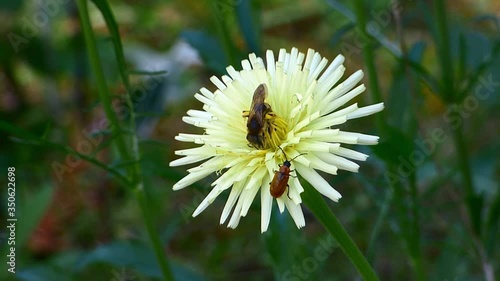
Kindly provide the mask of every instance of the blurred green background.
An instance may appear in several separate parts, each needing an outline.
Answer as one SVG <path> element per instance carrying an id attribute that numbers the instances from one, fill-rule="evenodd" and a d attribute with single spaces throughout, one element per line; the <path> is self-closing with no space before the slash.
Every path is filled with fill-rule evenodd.
<path id="1" fill-rule="evenodd" d="M 45 281 L 72 280 L 158 280 L 162 276 L 148 237 L 135 191 L 121 180 L 132 163 L 122 158 L 116 142 L 122 135 L 139 138 L 140 164 L 148 203 L 147 207 L 177 280 L 359 280 L 356 270 L 305 206 L 306 227 L 298 231 L 289 215 L 274 210 L 269 231 L 260 235 L 260 203 L 258 199 L 235 231 L 217 224 L 228 193 L 224 193 L 196 219 L 190 215 L 208 192 L 215 174 L 181 191 L 172 191 L 171 186 L 186 174 L 185 168 L 171 168 L 167 164 L 175 158 L 174 150 L 193 146 L 173 140 L 179 132 L 200 132 L 180 121 L 186 110 L 202 106 L 192 96 L 201 86 L 214 90 L 209 77 L 224 74 L 227 64 L 240 68 L 239 61 L 252 52 L 262 56 L 265 50 L 296 47 L 303 52 L 312 47 L 331 61 L 339 52 L 346 57 L 346 75 L 364 68 L 367 91 L 357 102 L 366 105 L 382 100 L 387 105 L 383 113 L 342 125 L 345 130 L 380 135 L 381 143 L 373 147 L 350 147 L 371 155 L 358 174 L 343 172 L 326 178 L 343 196 L 339 203 L 328 203 L 383 280 L 491 280 L 499 275 L 498 229 L 500 208 L 499 174 L 500 19 L 500 1 L 318 1 L 294 0 L 112 1 L 108 2 L 118 26 L 126 60 L 126 69 L 115 59 L 114 38 L 101 11 L 89 0 L 89 13 L 112 103 L 121 123 L 127 123 L 131 112 L 122 104 L 125 91 L 131 91 L 136 127 L 122 133 L 110 130 L 89 58 L 76 2 L 66 0 L 36 1 L 1 0 L 0 4 L 0 115 L 1 219 L 1 280 Z M 7 272 L 7 167 L 15 167 L 16 197 L 16 275 Z M 126 71 L 131 85 L 124 85 L 122 73 Z M 327 251 L 327 256 L 317 256 L 318 248 Z M 75 157 L 75 151 L 87 157 Z"/>

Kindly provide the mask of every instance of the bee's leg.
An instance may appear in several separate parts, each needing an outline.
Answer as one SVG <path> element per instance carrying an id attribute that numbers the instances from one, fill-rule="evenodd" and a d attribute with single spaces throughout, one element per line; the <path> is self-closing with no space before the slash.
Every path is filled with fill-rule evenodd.
<path id="1" fill-rule="evenodd" d="M 243 110 L 245 111 L 242 111 L 242 117 L 249 117 L 250 113 L 251 112 L 247 110 Z"/>
<path id="2" fill-rule="evenodd" d="M 276 117 L 276 114 L 274 112 L 270 111 L 271 112 L 266 113 L 264 117 L 266 119 L 272 119 Z"/>

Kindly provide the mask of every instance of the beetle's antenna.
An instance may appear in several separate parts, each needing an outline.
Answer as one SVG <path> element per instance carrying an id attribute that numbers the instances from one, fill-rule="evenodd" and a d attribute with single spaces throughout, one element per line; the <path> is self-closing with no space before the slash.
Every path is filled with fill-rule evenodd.
<path id="1" fill-rule="evenodd" d="M 285 156 L 285 160 L 288 161 L 287 158 L 286 154 L 283 149 L 279 146 L 277 147 L 282 151 L 284 156 Z"/>
<path id="2" fill-rule="evenodd" d="M 285 157 L 285 160 L 289 162 L 293 161 L 293 160 L 302 155 L 308 154 L 306 153 L 301 153 L 296 156 L 293 158 L 289 160 L 288 159 L 288 158 L 286 154 L 283 149 L 279 146 L 278 147 L 283 153 Z"/>
<path id="3" fill-rule="evenodd" d="M 301 153 L 299 154 L 293 158 L 289 160 L 289 162 L 293 161 L 295 159 L 300 156 L 308 154 L 306 153 Z"/>

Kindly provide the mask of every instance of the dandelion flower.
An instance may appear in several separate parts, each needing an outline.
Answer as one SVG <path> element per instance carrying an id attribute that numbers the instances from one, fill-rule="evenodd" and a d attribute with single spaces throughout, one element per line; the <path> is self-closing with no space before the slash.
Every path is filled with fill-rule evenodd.
<path id="1" fill-rule="evenodd" d="M 192 215 L 197 216 L 211 204 L 219 194 L 229 189 L 229 195 L 219 222 L 223 225 L 230 217 L 227 227 L 236 228 L 241 217 L 246 216 L 250 206 L 260 190 L 261 210 L 261 231 L 265 233 L 269 224 L 274 198 L 281 213 L 287 209 L 299 229 L 306 225 L 301 206 L 301 194 L 304 190 L 296 175 L 297 173 L 323 195 L 336 202 L 342 197 L 316 170 L 335 175 L 339 169 L 356 172 L 360 166 L 351 160 L 365 161 L 368 155 L 346 148 L 344 144 L 374 145 L 378 143 L 378 137 L 359 133 L 342 131 L 336 127 L 351 119 L 362 117 L 381 111 L 384 107 L 383 103 L 360 107 L 355 103 L 345 107 L 348 102 L 365 91 L 365 85 L 358 85 L 364 74 L 359 70 L 343 81 L 339 82 L 345 71 L 343 56 L 339 55 L 328 65 L 328 60 L 310 48 L 305 56 L 294 47 L 290 53 L 281 48 L 277 61 L 272 51 L 266 51 L 266 61 L 252 53 L 247 60 L 243 60 L 241 72 L 229 65 L 226 74 L 220 79 L 214 76 L 210 79 L 217 88 L 214 92 L 202 87 L 194 97 L 203 103 L 203 110 L 189 110 L 182 121 L 204 129 L 204 134 L 192 134 L 180 133 L 175 139 L 179 141 L 197 143 L 199 147 L 175 151 L 176 155 L 185 156 L 171 162 L 170 167 L 202 162 L 199 166 L 187 170 L 189 174 L 174 185 L 173 190 L 179 190 L 214 173 L 220 175 L 212 184 L 212 189 Z M 270 183 L 281 164 L 291 159 L 291 169 L 287 190 L 282 196 L 275 198 L 270 194 Z M 263 133 L 258 135 L 251 135 L 249 129 L 252 102 L 258 88 L 266 91 L 261 109 L 262 126 L 257 126 Z M 262 141 L 248 142 L 254 137 Z"/>

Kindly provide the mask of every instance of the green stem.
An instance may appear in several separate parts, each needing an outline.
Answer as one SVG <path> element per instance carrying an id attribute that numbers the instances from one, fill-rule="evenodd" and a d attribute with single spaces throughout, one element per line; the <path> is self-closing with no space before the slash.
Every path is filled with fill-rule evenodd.
<path id="1" fill-rule="evenodd" d="M 163 280 L 169 281 L 174 279 L 164 252 L 161 240 L 154 226 L 154 222 L 144 188 L 142 176 L 142 171 L 139 160 L 140 156 L 137 137 L 135 133 L 135 113 L 133 107 L 131 96 L 132 91 L 126 70 L 125 60 L 117 26 L 110 8 L 108 4 L 105 0 L 95 0 L 94 2 L 102 12 L 110 31 L 121 76 L 127 92 L 124 98 L 130 113 L 129 122 L 129 129 L 131 132 L 130 144 L 131 152 L 128 151 L 121 129 L 119 129 L 119 120 L 112 110 L 110 98 L 102 69 L 94 36 L 92 30 L 88 13 L 87 0 L 78 0 L 78 5 L 81 17 L 83 28 L 92 68 L 97 78 L 99 94 L 107 116 L 113 125 L 113 131 L 114 135 L 118 136 L 117 141 L 120 153 L 126 162 L 133 163 L 132 167 L 128 170 L 131 181 L 131 185 L 134 191 L 144 219 L 149 238 L 151 242 L 163 276 Z"/>
<path id="2" fill-rule="evenodd" d="M 366 32 L 367 20 L 365 9 L 366 6 L 363 0 L 354 0 L 354 6 L 356 17 L 356 21 L 357 29 L 360 33 L 362 42 L 363 42 L 362 51 L 367 73 L 369 80 L 368 87 L 372 95 L 372 99 L 374 103 L 383 101 L 378 80 L 377 70 L 375 64 L 375 56 L 372 37 Z M 384 111 L 376 115 L 376 123 L 377 127 L 380 132 L 385 132 L 386 125 L 383 120 L 385 120 Z M 387 168 L 390 172 L 394 172 L 394 169 L 389 164 Z M 401 188 L 395 188 L 391 185 L 391 189 L 400 191 L 404 189 Z M 406 242 L 409 243 L 409 235 L 404 235 L 404 237 L 408 238 Z M 395 192 L 394 196 L 398 197 L 399 192 Z M 385 219 L 382 215 L 386 213 L 381 213 L 381 219 Z M 378 235 L 377 233 L 373 233 L 372 236 Z M 399 198 L 403 198 L 400 195 Z"/>
<path id="3" fill-rule="evenodd" d="M 365 13 L 365 5 L 363 0 L 356 0 L 354 3 L 357 22 L 356 20 L 357 29 L 361 34 L 361 39 L 363 43 L 362 50 L 364 61 L 365 63 L 369 81 L 368 86 L 372 95 L 372 99 L 374 103 L 382 102 L 382 97 L 379 84 L 378 79 L 377 73 L 375 65 L 375 58 L 373 45 L 373 41 L 371 37 L 367 32 L 365 26 L 366 28 L 367 21 Z M 385 115 L 384 111 L 377 113 L 376 117 L 377 127 L 382 130 L 385 126 L 383 122 L 385 119 Z"/>
<path id="4" fill-rule="evenodd" d="M 411 232 L 409 236 L 410 240 L 409 243 L 409 247 L 411 255 L 412 263 L 413 268 L 416 274 L 417 280 L 422 281 L 427 280 L 425 275 L 425 271 L 423 267 L 421 250 L 420 241 L 420 230 L 418 206 L 418 191 L 416 175 L 416 171 L 409 176 L 410 194 L 411 206 L 410 208 L 412 220 L 411 221 Z"/>
<path id="5" fill-rule="evenodd" d="M 150 207 L 145 193 L 142 184 L 139 188 L 135 189 L 135 193 L 136 199 L 139 204 L 142 214 L 147 230 L 148 235 L 151 242 L 158 262 L 163 276 L 163 280 L 167 281 L 171 281 L 175 280 L 173 274 L 170 269 L 170 267 L 165 255 L 163 244 L 155 228 L 154 223 L 153 217 L 151 213 Z"/>
<path id="6" fill-rule="evenodd" d="M 77 3 L 79 10 L 81 22 L 91 67 L 96 79 L 98 92 L 100 98 L 102 102 L 104 111 L 111 124 L 111 129 L 114 136 L 116 136 L 116 141 L 120 155 L 127 160 L 131 159 L 128 151 L 127 146 L 120 123 L 111 105 L 111 98 L 107 86 L 105 77 L 101 66 L 102 66 L 98 53 L 96 40 L 93 33 L 89 17 L 88 9 L 86 0 L 78 0 Z"/>
<path id="7" fill-rule="evenodd" d="M 447 18 L 446 17 L 445 5 L 444 0 L 436 0 L 434 3 L 438 32 L 436 40 L 438 43 L 439 56 L 443 82 L 441 91 L 445 101 L 450 105 L 455 101 L 454 90 L 454 86 L 453 67 L 451 57 Z M 465 192 L 465 200 L 467 205 L 469 216 L 471 221 L 473 234 L 480 238 L 481 198 L 475 195 L 470 167 L 469 158 L 467 150 L 467 146 L 464 139 L 462 129 L 462 124 L 453 130 L 453 136 L 458 157 L 458 164 L 463 180 Z M 458 111 L 451 109 L 452 118 L 459 120 L 463 119 Z"/>
<path id="8" fill-rule="evenodd" d="M 212 7 L 214 11 L 213 14 L 215 18 L 215 22 L 219 38 L 222 41 L 225 52 L 228 59 L 228 64 L 233 65 L 237 64 L 234 44 L 230 36 L 230 32 L 228 29 L 226 22 L 226 17 L 231 16 L 230 13 L 234 13 L 234 8 L 221 7 L 220 0 L 212 0 Z"/>
<path id="9" fill-rule="evenodd" d="M 309 185 L 305 185 L 306 189 L 302 196 L 304 202 L 331 235 L 338 243 L 343 251 L 354 265 L 364 280 L 368 281 L 379 280 L 376 274 L 370 265 L 354 242 L 330 209 L 325 202 L 321 195 L 314 188 Z"/>
<path id="10" fill-rule="evenodd" d="M 448 103 L 453 102 L 454 98 L 454 85 L 453 68 L 451 56 L 448 24 L 447 20 L 444 0 L 435 0 L 434 3 L 435 14 L 437 26 L 437 34 L 436 42 L 438 43 L 437 47 L 438 51 L 438 58 L 441 68 L 442 82 L 442 96 L 444 100 Z"/>
<path id="11" fill-rule="evenodd" d="M 467 151 L 467 145 L 466 145 L 462 130 L 463 126 L 457 126 L 459 127 L 453 130 L 453 137 L 458 158 L 458 163 L 459 169 L 462 175 L 463 182 L 465 191 L 465 200 L 466 202 L 473 233 L 476 237 L 480 237 L 480 232 L 481 226 L 480 222 L 481 218 L 481 209 L 480 202 L 481 198 L 475 195 L 470 165 L 469 157 Z M 452 110 L 450 113 L 450 117 L 457 120 L 461 120 L 460 113 L 456 110 Z"/>
<path id="12" fill-rule="evenodd" d="M 366 252 L 366 257 L 368 261 L 372 262 L 375 257 L 375 241 L 377 241 L 378 236 L 382 227 L 383 222 L 385 221 L 389 212 L 390 206 L 392 205 L 392 201 L 394 197 L 394 193 L 392 188 L 386 191 L 386 195 L 383 202 L 379 213 L 371 233 L 367 251 Z"/>
<path id="13" fill-rule="evenodd" d="M 427 280 L 424 268 L 423 267 L 423 261 L 421 252 L 420 233 L 420 229 L 419 208 L 418 203 L 419 199 L 419 195 L 417 183 L 417 173 L 418 167 L 415 167 L 415 171 L 409 175 L 408 179 L 410 190 L 410 194 L 411 205 L 410 209 L 411 213 L 411 231 L 408 237 L 409 250 L 411 255 L 412 265 L 416 275 L 417 280 L 422 281 Z M 415 116 L 410 121 L 408 132 L 410 139 L 414 139 L 418 137 L 419 122 L 418 121 L 418 109 L 419 103 L 417 98 L 420 94 L 420 88 L 415 86 L 413 75 L 407 62 L 410 61 L 405 41 L 404 33 L 400 13 L 396 8 L 393 12 L 395 20 L 399 44 L 402 54 L 402 64 L 406 78 L 409 87 L 410 97 L 412 99 L 410 107 L 412 116 Z M 398 0 L 393 0 L 396 5 Z"/>
<path id="14" fill-rule="evenodd" d="M 107 26 L 110 32 L 116 58 L 120 75 L 124 84 L 127 94 L 123 96 L 130 113 L 129 122 L 128 127 L 132 131 L 130 139 L 131 148 L 132 148 L 130 161 L 135 163 L 129 171 L 131 176 L 132 186 L 135 188 L 142 184 L 142 172 L 139 161 L 140 157 L 140 154 L 138 146 L 138 140 L 134 130 L 135 130 L 135 120 L 136 118 L 131 96 L 132 92 L 132 87 L 128 76 L 126 63 L 123 50 L 117 23 L 108 2 L 105 0 L 92 0 L 96 5 L 103 15 Z"/>

